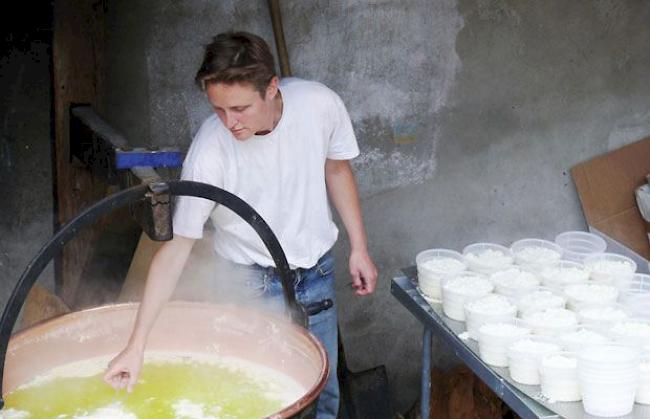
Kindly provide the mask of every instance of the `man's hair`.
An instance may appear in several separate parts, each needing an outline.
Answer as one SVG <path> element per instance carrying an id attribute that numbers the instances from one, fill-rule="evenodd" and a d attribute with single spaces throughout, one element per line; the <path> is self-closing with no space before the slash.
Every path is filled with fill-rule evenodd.
<path id="1" fill-rule="evenodd" d="M 209 84 L 222 82 L 227 84 L 240 83 L 251 83 L 261 96 L 265 97 L 265 91 L 273 77 L 276 76 L 274 58 L 266 42 L 259 36 L 246 32 L 241 31 L 235 32 L 231 31 L 216 35 L 210 44 L 206 45 L 203 62 L 196 75 L 195 80 L 200 89 L 205 91 Z"/>

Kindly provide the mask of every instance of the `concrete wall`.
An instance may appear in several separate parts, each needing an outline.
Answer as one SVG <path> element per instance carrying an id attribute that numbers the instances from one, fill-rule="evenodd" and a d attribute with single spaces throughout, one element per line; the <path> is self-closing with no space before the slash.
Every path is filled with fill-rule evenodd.
<path id="1" fill-rule="evenodd" d="M 521 237 L 551 238 L 561 230 L 586 228 L 569 170 L 572 165 L 650 134 L 650 8 L 644 1 L 602 0 L 523 2 L 500 0 L 423 0 L 399 1 L 307 0 L 282 3 L 285 34 L 294 75 L 319 80 L 340 92 L 351 113 L 363 154 L 355 161 L 371 248 L 381 273 L 378 291 L 372 298 L 358 299 L 349 292 L 346 270 L 346 244 L 344 236 L 337 250 L 341 323 L 351 369 L 360 370 L 380 364 L 388 365 L 395 407 L 404 411 L 417 397 L 421 327 L 390 295 L 389 283 L 400 267 L 412 264 L 417 251 L 432 247 L 460 248 L 474 241 L 510 242 Z M 230 29 L 255 31 L 273 44 L 267 1 L 117 1 L 109 2 L 106 62 L 107 118 L 135 144 L 188 146 L 200 123 L 211 111 L 191 81 L 201 59 L 201 47 L 215 33 Z M 436 343 L 435 362 L 441 366 L 455 362 L 452 354 Z"/>
<path id="2" fill-rule="evenodd" d="M 378 291 L 372 298 L 354 298 L 347 287 L 345 238 L 337 250 L 342 329 L 352 370 L 388 365 L 395 406 L 403 411 L 417 394 L 421 328 L 389 294 L 389 281 L 400 267 L 412 264 L 417 251 L 436 246 L 459 249 L 472 242 L 486 240 L 505 243 L 524 237 L 552 238 L 558 231 L 586 228 L 569 172 L 571 165 L 650 134 L 650 26 L 650 8 L 642 2 L 628 1 L 517 2 L 501 0 L 313 1 L 283 2 L 283 21 L 294 75 L 324 82 L 342 95 L 353 119 L 363 154 L 355 161 L 371 248 L 381 273 Z M 200 123 L 211 112 L 200 93 L 192 85 L 192 77 L 200 61 L 201 46 L 214 33 L 232 28 L 256 32 L 273 42 L 266 2 L 142 2 L 118 4 L 109 11 L 115 30 L 109 31 L 109 82 L 134 89 L 111 89 L 112 120 L 131 138 L 143 143 L 187 145 Z M 436 363 L 442 366 L 454 362 L 453 356 L 438 344 L 435 351 Z"/>
<path id="3" fill-rule="evenodd" d="M 17 4 L 15 9 L 1 17 L 0 32 L 2 39 L 0 46 L 0 191 L 1 200 L 0 207 L 0 307 L 4 305 L 16 282 L 25 269 L 27 264 L 51 235 L 53 223 L 52 208 L 52 188 L 50 134 L 50 78 L 49 73 L 50 51 L 49 44 L 49 11 L 47 7 L 36 11 L 28 5 Z M 48 268 L 44 274 L 40 284 L 53 289 L 53 269 Z"/>

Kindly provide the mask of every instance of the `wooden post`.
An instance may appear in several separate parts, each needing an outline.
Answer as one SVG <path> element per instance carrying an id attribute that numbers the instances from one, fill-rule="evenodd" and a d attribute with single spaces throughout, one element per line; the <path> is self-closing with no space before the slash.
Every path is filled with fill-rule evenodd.
<path id="1" fill-rule="evenodd" d="M 89 103 L 101 113 L 102 103 L 101 96 L 103 81 L 103 74 L 105 1 L 97 0 L 56 0 L 54 4 L 54 16 L 52 53 L 54 126 L 55 135 L 53 149 L 54 163 L 54 174 L 55 220 L 60 225 L 64 224 L 85 208 L 106 195 L 107 185 L 93 178 L 85 167 L 71 162 L 69 152 L 69 104 L 80 103 Z M 67 245 L 62 255 L 56 262 L 56 293 L 69 307 L 75 307 L 75 297 L 84 265 L 92 253 L 92 242 L 97 235 L 98 227 L 83 232 Z"/>

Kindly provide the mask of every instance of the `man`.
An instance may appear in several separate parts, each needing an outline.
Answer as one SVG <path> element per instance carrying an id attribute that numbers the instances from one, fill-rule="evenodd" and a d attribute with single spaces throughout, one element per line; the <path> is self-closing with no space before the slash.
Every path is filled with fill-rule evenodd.
<path id="1" fill-rule="evenodd" d="M 234 193 L 252 206 L 266 221 L 277 236 L 297 279 L 295 287 L 297 300 L 304 304 L 334 297 L 333 262 L 330 250 L 336 240 L 338 231 L 332 220 L 328 202 L 328 193 L 346 229 L 350 243 L 349 269 L 356 294 L 363 296 L 372 293 L 376 285 L 377 271 L 368 253 L 355 179 L 348 161 L 359 153 L 349 116 L 340 98 L 323 84 L 296 79 L 279 80 L 268 45 L 258 36 L 243 31 L 218 34 L 206 48 L 203 62 L 195 80 L 205 93 L 216 114 L 204 122 L 193 141 L 183 166 L 182 179 L 208 183 Z M 202 237 L 204 223 L 210 216 L 215 227 L 214 249 L 218 257 L 249 273 L 248 285 L 262 298 L 279 298 L 281 294 L 280 282 L 272 259 L 257 234 L 239 217 L 225 208 L 200 198 L 183 197 L 178 200 L 174 217 L 174 238 L 163 245 L 153 258 L 149 271 L 144 295 L 128 345 L 110 364 L 104 379 L 115 387 L 131 391 L 137 380 L 147 336 L 164 303 L 170 298 L 195 240 Z M 318 418 L 337 417 L 339 394 L 336 372 L 337 356 L 336 306 L 309 318 L 309 328 L 325 345 L 331 365 L 330 378 L 318 402 Z"/>

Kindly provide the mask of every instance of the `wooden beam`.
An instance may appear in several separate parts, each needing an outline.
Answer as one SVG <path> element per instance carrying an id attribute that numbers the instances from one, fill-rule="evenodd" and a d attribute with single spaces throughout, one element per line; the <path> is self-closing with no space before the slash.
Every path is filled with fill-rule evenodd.
<path id="1" fill-rule="evenodd" d="M 53 151 L 55 163 L 54 172 L 55 217 L 59 225 L 63 225 L 85 208 L 106 195 L 107 185 L 91 176 L 88 170 L 80 165 L 71 162 L 69 148 L 69 108 L 71 104 L 80 103 L 90 104 L 101 113 L 102 108 L 103 68 L 105 37 L 105 1 L 89 0 L 56 0 L 54 4 L 54 22 L 52 51 L 54 130 L 55 134 Z M 96 227 L 80 233 L 74 240 L 69 243 L 61 256 L 56 262 L 56 292 L 68 306 L 75 307 L 75 298 L 83 269 L 92 252 L 92 244 L 101 227 Z"/>

